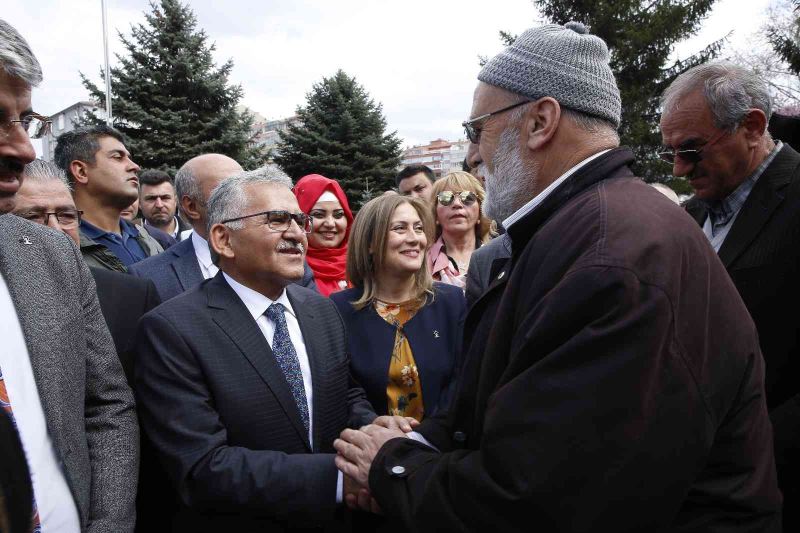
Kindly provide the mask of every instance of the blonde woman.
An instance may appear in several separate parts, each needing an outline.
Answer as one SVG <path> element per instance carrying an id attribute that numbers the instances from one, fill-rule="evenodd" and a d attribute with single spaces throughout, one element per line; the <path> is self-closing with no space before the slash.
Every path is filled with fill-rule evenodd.
<path id="1" fill-rule="evenodd" d="M 466 308 L 463 293 L 459 288 L 433 282 L 426 263 L 426 253 L 434 231 L 429 206 L 421 200 L 399 195 L 386 195 L 371 200 L 358 213 L 350 237 L 347 261 L 347 274 L 354 287 L 331 295 L 345 323 L 348 333 L 352 373 L 362 387 L 377 414 L 412 417 L 420 421 L 446 405 L 455 376 L 460 349 L 461 327 Z"/>
<path id="2" fill-rule="evenodd" d="M 435 182 L 433 186 L 433 203 L 432 208 L 436 226 L 435 241 L 432 245 L 428 258 L 428 265 L 434 280 L 465 288 L 465 278 L 472 253 L 494 236 L 491 220 L 482 214 L 481 206 L 485 196 L 485 192 L 479 181 L 468 172 L 458 171 L 449 174 Z"/>

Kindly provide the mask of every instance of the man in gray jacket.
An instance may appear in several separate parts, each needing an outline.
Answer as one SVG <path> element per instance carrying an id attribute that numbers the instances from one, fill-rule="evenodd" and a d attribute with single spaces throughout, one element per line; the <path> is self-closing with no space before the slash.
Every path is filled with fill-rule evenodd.
<path id="1" fill-rule="evenodd" d="M 42 132 L 49 121 L 31 111 L 31 87 L 42 81 L 41 68 L 26 42 L 13 27 L 0 19 L 0 340 L 0 405 L 13 416 L 30 467 L 34 497 L 31 527 L 46 532 L 132 532 L 135 520 L 134 509 L 138 463 L 138 431 L 132 394 L 128 387 L 99 306 L 93 279 L 75 244 L 63 234 L 6 213 L 13 210 L 24 167 L 35 155 L 29 138 Z"/>

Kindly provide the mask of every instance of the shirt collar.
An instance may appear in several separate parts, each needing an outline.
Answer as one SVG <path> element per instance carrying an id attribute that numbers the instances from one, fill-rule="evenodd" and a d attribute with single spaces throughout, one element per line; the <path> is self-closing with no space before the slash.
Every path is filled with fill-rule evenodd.
<path id="1" fill-rule="evenodd" d="M 557 188 L 568 178 L 588 163 L 611 150 L 607 149 L 590 156 L 569 169 L 545 189 L 503 221 L 502 226 L 507 229 L 512 225 L 533 211 L 539 205 Z"/>
<path id="2" fill-rule="evenodd" d="M 80 220 L 80 226 L 82 230 L 89 239 L 96 239 L 108 235 L 112 235 L 112 232 L 108 232 L 97 227 L 85 220 Z M 133 224 L 124 219 L 120 218 L 120 226 L 121 234 L 129 236 L 134 238 L 139 236 L 139 232 Z"/>
<path id="3" fill-rule="evenodd" d="M 179 222 L 177 216 L 173 217 L 175 225 L 174 228 L 173 232 L 167 233 L 172 237 L 177 239 L 180 232 L 180 227 Z M 144 222 L 144 226 L 152 226 L 145 218 Z"/>
<path id="4" fill-rule="evenodd" d="M 268 308 L 274 303 L 279 303 L 283 305 L 286 311 L 296 317 L 288 297 L 285 287 L 280 296 L 274 301 L 260 293 L 238 282 L 223 271 L 223 276 L 230 286 L 239 297 L 246 307 L 255 321 L 265 313 Z"/>
<path id="5" fill-rule="evenodd" d="M 192 232 L 191 237 L 192 243 L 196 256 L 201 263 L 207 268 L 213 264 L 210 253 L 208 242 L 196 233 L 198 232 Z"/>

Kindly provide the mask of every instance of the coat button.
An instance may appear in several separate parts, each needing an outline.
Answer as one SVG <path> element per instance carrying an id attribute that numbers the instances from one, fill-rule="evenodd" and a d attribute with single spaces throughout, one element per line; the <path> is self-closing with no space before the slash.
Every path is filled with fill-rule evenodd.
<path id="1" fill-rule="evenodd" d="M 453 439 L 455 442 L 462 443 L 466 442 L 467 437 L 465 433 L 461 431 L 455 431 L 453 435 Z"/>
<path id="2" fill-rule="evenodd" d="M 397 465 L 391 468 L 392 475 L 401 476 L 406 473 L 406 469 L 402 466 Z"/>

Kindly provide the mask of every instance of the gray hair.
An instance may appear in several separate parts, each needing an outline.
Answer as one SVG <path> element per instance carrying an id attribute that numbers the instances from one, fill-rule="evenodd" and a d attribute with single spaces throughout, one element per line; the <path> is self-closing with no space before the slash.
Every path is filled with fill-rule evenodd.
<path id="1" fill-rule="evenodd" d="M 680 106 L 680 99 L 696 89 L 701 89 L 712 115 L 715 127 L 722 130 L 734 131 L 751 108 L 763 111 L 769 121 L 772 111 L 772 102 L 767 83 L 753 71 L 727 61 L 719 60 L 705 63 L 688 70 L 676 78 L 667 88 L 661 96 L 662 114 Z"/>
<path id="2" fill-rule="evenodd" d="M 27 42 L 14 27 L 0 18 L 0 66 L 10 77 L 20 79 L 32 87 L 37 86 L 42 80 L 42 73 L 41 66 L 31 50 Z"/>
<path id="3" fill-rule="evenodd" d="M 196 177 L 191 170 L 190 166 L 184 165 L 179 169 L 175 175 L 174 184 L 176 195 L 177 203 L 181 212 L 183 212 L 183 208 L 181 199 L 185 196 L 189 197 L 194 202 L 201 205 L 204 204 L 199 183 L 197 181 Z"/>
<path id="4" fill-rule="evenodd" d="M 208 200 L 207 213 L 207 229 L 210 239 L 211 229 L 215 224 L 221 224 L 226 220 L 244 215 L 244 211 L 248 203 L 248 196 L 246 190 L 249 186 L 267 184 L 282 186 L 292 189 L 292 181 L 281 169 L 274 165 L 267 165 L 256 170 L 242 172 L 225 179 L 213 190 Z M 240 229 L 244 227 L 243 221 L 225 222 L 230 229 Z M 219 257 L 209 243 L 212 261 L 217 264 Z"/>
<path id="5" fill-rule="evenodd" d="M 24 180 L 29 180 L 38 183 L 58 182 L 65 186 L 69 192 L 71 189 L 70 184 L 65 174 L 65 172 L 53 163 L 40 159 L 36 159 L 26 165 L 23 172 Z"/>

